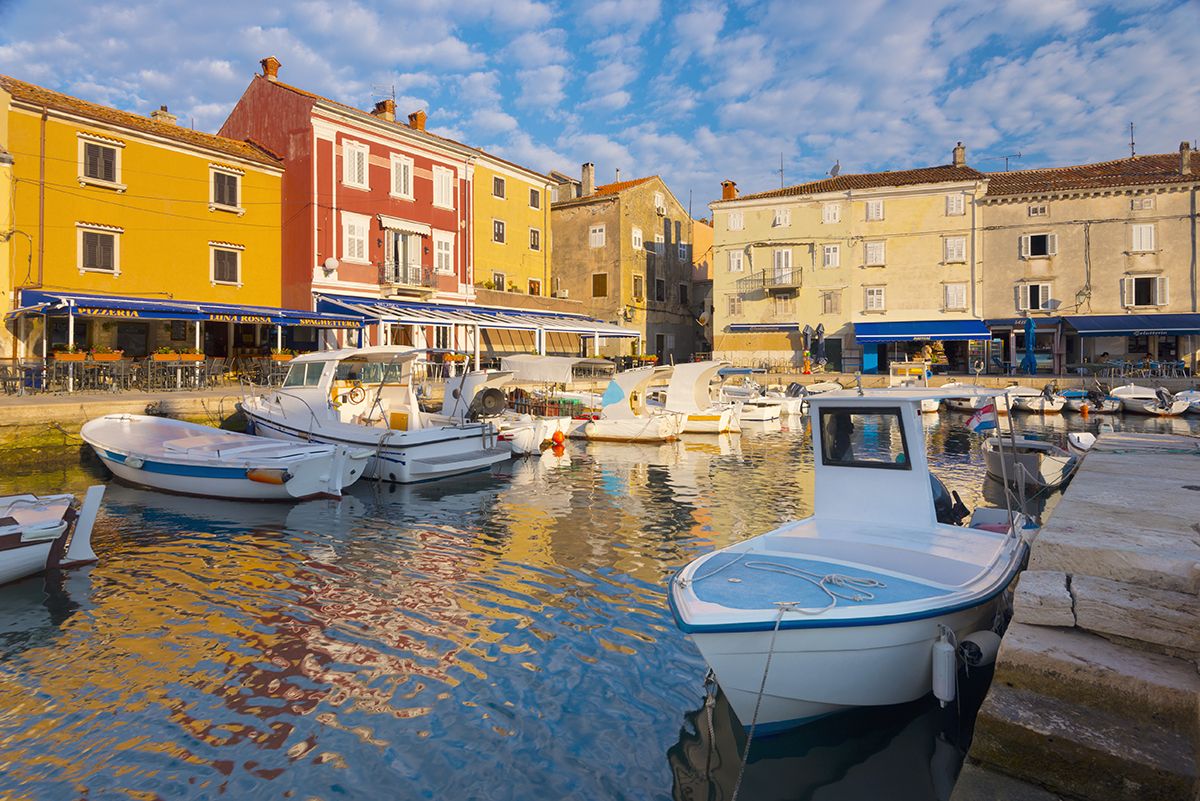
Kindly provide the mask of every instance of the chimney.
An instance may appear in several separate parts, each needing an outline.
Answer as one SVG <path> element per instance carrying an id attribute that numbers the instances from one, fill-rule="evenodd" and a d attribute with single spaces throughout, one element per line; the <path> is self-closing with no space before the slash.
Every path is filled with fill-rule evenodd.
<path id="1" fill-rule="evenodd" d="M 1192 151 L 1190 145 L 1187 141 L 1182 141 L 1179 148 L 1180 156 L 1180 171 L 1182 175 L 1188 175 L 1192 174 Z"/>
<path id="2" fill-rule="evenodd" d="M 961 141 L 959 141 L 953 149 L 952 165 L 955 167 L 966 167 L 965 149 L 966 150 Z"/>
<path id="3" fill-rule="evenodd" d="M 263 76 L 268 80 L 274 82 L 278 81 L 278 74 L 281 63 L 275 56 L 270 56 L 259 61 L 263 69 Z"/>
<path id="4" fill-rule="evenodd" d="M 372 112 L 372 115 L 384 120 L 391 122 L 395 122 L 395 102 L 392 98 L 387 98 L 376 103 Z"/>
<path id="5" fill-rule="evenodd" d="M 736 183 L 731 180 L 726 180 L 721 182 L 722 193 L 720 198 L 723 200 L 732 200 L 738 198 L 738 192 Z"/>
<path id="6" fill-rule="evenodd" d="M 618 184 L 619 183 L 621 179 L 621 172 L 619 168 L 618 167 L 615 171 L 615 180 Z"/>
<path id="7" fill-rule="evenodd" d="M 583 197 L 591 196 L 595 190 L 595 168 L 593 163 L 587 162 L 582 165 L 581 176 L 582 180 L 581 195 Z"/>
<path id="8" fill-rule="evenodd" d="M 426 123 L 427 115 L 425 111 L 419 108 L 418 110 L 408 115 L 409 127 L 415 130 L 424 131 Z"/>
<path id="9" fill-rule="evenodd" d="M 152 111 L 149 116 L 153 120 L 161 123 L 173 125 L 177 123 L 177 116 L 169 112 L 167 105 L 161 105 L 159 109 Z"/>

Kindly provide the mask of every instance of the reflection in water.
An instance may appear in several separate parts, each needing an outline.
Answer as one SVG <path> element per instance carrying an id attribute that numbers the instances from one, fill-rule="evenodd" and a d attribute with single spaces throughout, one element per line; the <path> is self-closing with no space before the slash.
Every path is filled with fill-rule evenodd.
<path id="1" fill-rule="evenodd" d="M 690 437 L 666 447 L 587 443 L 501 466 L 492 473 L 415 486 L 360 485 L 342 500 L 276 505 L 180 498 L 111 485 L 93 539 L 100 564 L 0 589 L 0 797 L 325 798 L 652 798 L 725 796 L 745 735 L 728 719 L 709 740 L 694 714 L 705 668 L 693 645 L 674 628 L 664 592 L 669 576 L 697 554 L 764 531 L 811 511 L 810 433 L 805 418 L 791 418 L 732 437 Z M 855 725 L 831 719 L 819 727 L 756 742 L 748 769 L 745 799 L 782 789 L 800 798 L 847 798 L 885 773 L 891 798 L 942 798 L 934 763 L 948 754 L 937 739 L 939 717 L 917 704 Z M 935 470 L 972 506 L 986 496 L 978 439 L 964 431 L 965 415 L 946 415 L 926 426 Z M 81 491 L 98 477 L 92 467 L 0 476 L 0 491 Z M 1026 417 L 1018 424 L 1053 439 L 1082 420 L 1049 423 Z M 1180 420 L 1138 420 L 1130 427 L 1179 430 Z M 717 754 L 721 766 L 711 781 L 700 760 Z"/>

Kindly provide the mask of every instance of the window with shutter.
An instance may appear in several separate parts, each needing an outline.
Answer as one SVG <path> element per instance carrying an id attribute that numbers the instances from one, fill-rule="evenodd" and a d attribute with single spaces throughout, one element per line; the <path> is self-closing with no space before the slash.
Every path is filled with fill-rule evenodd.
<path id="1" fill-rule="evenodd" d="M 945 262 L 952 263 L 965 262 L 966 241 L 964 237 L 947 237 L 944 241 L 944 247 L 945 251 L 944 256 Z"/>
<path id="2" fill-rule="evenodd" d="M 740 316 L 742 313 L 742 298 L 737 295 L 729 295 L 727 298 L 727 308 L 730 316 Z"/>
<path id="3" fill-rule="evenodd" d="M 212 174 L 213 182 L 213 192 L 212 201 L 214 205 L 230 209 L 238 209 L 238 189 L 239 177 L 235 174 L 214 170 Z"/>
<path id="4" fill-rule="evenodd" d="M 840 204 L 831 202 L 822 204 L 822 219 L 824 224 L 832 224 L 840 222 Z"/>
<path id="5" fill-rule="evenodd" d="M 965 197 L 963 193 L 951 193 L 946 196 L 946 216 L 957 216 L 965 214 Z"/>
<path id="6" fill-rule="evenodd" d="M 413 200 L 412 182 L 413 168 L 413 159 L 397 154 L 392 154 L 390 158 L 391 168 L 391 187 L 390 194 L 394 197 Z"/>
<path id="7" fill-rule="evenodd" d="M 494 271 L 491 278 L 493 288 L 500 291 L 504 291 L 507 286 L 506 274 L 502 272 L 496 272 Z"/>
<path id="8" fill-rule="evenodd" d="M 115 183 L 119 180 L 118 159 L 118 148 L 107 146 L 93 142 L 83 142 L 83 153 L 82 176 L 91 179 L 108 183 Z"/>
<path id="9" fill-rule="evenodd" d="M 440 274 L 455 275 L 454 250 L 454 234 L 436 231 L 433 233 L 435 259 L 434 264 L 435 272 Z"/>
<path id="10" fill-rule="evenodd" d="M 355 188 L 368 189 L 368 163 L 369 149 L 366 145 L 354 142 L 346 141 L 343 145 L 343 184 Z"/>
<path id="11" fill-rule="evenodd" d="M 1138 224 L 1131 226 L 1132 252 L 1151 252 L 1155 250 L 1155 229 L 1153 224 Z"/>
<path id="12" fill-rule="evenodd" d="M 1057 255 L 1057 235 L 1043 233 L 1020 236 L 1020 254 L 1022 259 L 1041 258 Z"/>
<path id="13" fill-rule="evenodd" d="M 790 226 L 791 222 L 791 216 L 790 209 L 780 208 L 774 211 L 773 227 L 781 227 Z"/>
<path id="14" fill-rule="evenodd" d="M 529 248 L 534 251 L 541 251 L 540 241 L 541 233 L 540 229 L 532 228 L 530 230 L 530 241 Z"/>
<path id="15" fill-rule="evenodd" d="M 883 266 L 885 263 L 885 244 L 883 241 L 865 242 L 865 266 Z"/>
<path id="16" fill-rule="evenodd" d="M 1165 306 L 1169 304 L 1169 289 L 1168 282 L 1169 280 L 1167 276 L 1156 276 L 1155 299 L 1155 305 L 1161 306 Z"/>
<path id="17" fill-rule="evenodd" d="M 822 310 L 822 314 L 840 314 L 840 291 L 834 290 L 821 292 Z"/>
<path id="18" fill-rule="evenodd" d="M 645 296 L 644 283 L 644 277 L 641 275 L 633 275 L 633 296 L 635 300 L 644 300 Z"/>
<path id="19" fill-rule="evenodd" d="M 90 231 L 82 231 L 82 260 L 81 269 L 93 271 L 115 272 L 116 267 L 115 250 L 116 234 Z"/>
<path id="20" fill-rule="evenodd" d="M 729 213 L 728 220 L 728 230 L 732 231 L 744 229 L 744 215 L 742 211 L 733 211 Z"/>
<path id="21" fill-rule="evenodd" d="M 790 249 L 776 249 L 774 252 L 774 274 L 776 283 L 787 284 L 791 282 L 792 278 L 792 253 Z"/>
<path id="22" fill-rule="evenodd" d="M 505 243 L 505 225 L 504 221 L 498 220 L 493 220 L 493 242 L 498 243 Z"/>
<path id="23" fill-rule="evenodd" d="M 1017 285 L 1017 307 L 1018 311 L 1027 311 L 1030 307 L 1030 293 L 1028 284 L 1022 283 Z"/>
<path id="24" fill-rule="evenodd" d="M 865 290 L 865 309 L 868 311 L 880 311 L 885 309 L 885 292 L 884 287 L 867 287 Z"/>
<path id="25" fill-rule="evenodd" d="M 493 196 L 502 199 L 506 197 L 506 183 L 504 178 L 497 176 L 493 178 L 493 191 L 492 189 Z"/>
<path id="26" fill-rule="evenodd" d="M 966 308 L 966 294 L 967 284 L 956 283 L 954 284 L 947 284 L 944 286 L 945 296 L 945 308 L 948 310 L 962 310 Z"/>
<path id="27" fill-rule="evenodd" d="M 606 238 L 606 228 L 604 224 L 594 225 L 589 228 L 589 247 L 594 248 L 601 248 L 605 246 Z"/>
<path id="28" fill-rule="evenodd" d="M 532 209 L 541 209 L 541 192 L 537 189 L 531 188 L 529 191 L 529 204 Z"/>
<path id="29" fill-rule="evenodd" d="M 633 227 L 631 240 L 632 246 L 635 250 L 641 250 L 643 247 L 643 233 L 641 227 Z"/>
<path id="30" fill-rule="evenodd" d="M 434 193 L 433 204 L 438 207 L 450 209 L 454 209 L 454 171 L 443 167 L 433 167 Z"/>
<path id="31" fill-rule="evenodd" d="M 216 283 L 229 284 L 240 284 L 240 251 L 214 248 L 212 252 L 213 266 L 212 280 Z"/>
<path id="32" fill-rule="evenodd" d="M 744 252 L 740 250 L 729 251 L 729 272 L 742 272 L 744 263 L 743 260 Z"/>
<path id="33" fill-rule="evenodd" d="M 884 202 L 881 200 L 868 200 L 866 203 L 866 220 L 871 221 L 880 221 L 884 219 Z"/>
<path id="34" fill-rule="evenodd" d="M 840 246 L 835 244 L 828 244 L 823 246 L 823 257 L 822 266 L 825 268 L 834 268 L 840 266 Z"/>

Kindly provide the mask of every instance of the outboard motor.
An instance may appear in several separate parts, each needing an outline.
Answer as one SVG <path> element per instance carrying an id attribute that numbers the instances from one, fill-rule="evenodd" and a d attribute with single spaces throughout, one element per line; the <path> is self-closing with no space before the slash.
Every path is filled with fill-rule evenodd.
<path id="1" fill-rule="evenodd" d="M 1159 402 L 1159 407 L 1163 409 L 1169 409 L 1175 400 L 1173 394 L 1168 391 L 1163 387 L 1159 386 L 1156 390 L 1156 396 Z"/>
<path id="2" fill-rule="evenodd" d="M 1055 386 L 1051 383 L 1047 383 L 1042 390 L 1042 396 L 1048 401 L 1053 400 L 1055 392 Z"/>
<path id="3" fill-rule="evenodd" d="M 797 382 L 792 382 L 787 385 L 785 393 L 786 397 L 793 398 L 800 397 L 806 393 L 803 385 Z"/>
<path id="4" fill-rule="evenodd" d="M 467 419 L 477 420 L 483 417 L 489 417 L 501 414 L 507 406 L 507 399 L 503 391 L 495 387 L 488 387 L 478 392 L 473 399 L 467 413 Z"/>
<path id="5" fill-rule="evenodd" d="M 930 479 L 934 502 L 937 521 L 944 524 L 955 525 L 962 525 L 962 521 L 968 517 L 970 512 L 963 503 L 958 493 L 949 491 L 942 481 L 931 473 Z"/>

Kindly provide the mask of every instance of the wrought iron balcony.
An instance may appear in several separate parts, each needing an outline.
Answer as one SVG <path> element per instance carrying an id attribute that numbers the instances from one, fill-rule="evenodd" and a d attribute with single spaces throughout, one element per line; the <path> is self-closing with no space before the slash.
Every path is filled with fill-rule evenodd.
<path id="1" fill-rule="evenodd" d="M 405 265 L 396 263 L 382 264 L 379 269 L 379 282 L 381 287 L 393 293 L 414 293 L 427 294 L 433 291 L 435 286 L 433 271 L 418 264 Z"/>
<path id="2" fill-rule="evenodd" d="M 761 292 L 785 292 L 796 291 L 803 285 L 801 268 L 793 268 L 789 270 L 768 270 L 756 272 L 745 278 L 739 279 L 736 284 L 738 293 L 745 295 Z"/>

